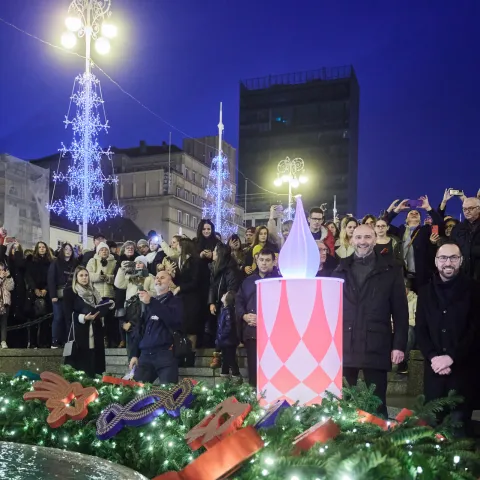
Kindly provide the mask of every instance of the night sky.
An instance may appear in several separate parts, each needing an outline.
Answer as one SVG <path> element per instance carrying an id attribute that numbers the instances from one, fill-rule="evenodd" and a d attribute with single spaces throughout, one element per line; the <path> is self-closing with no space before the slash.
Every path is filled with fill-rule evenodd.
<path id="1" fill-rule="evenodd" d="M 361 90 L 360 113 L 358 214 L 376 213 L 396 198 L 415 198 L 427 192 L 433 204 L 439 203 L 445 187 L 462 188 L 472 196 L 480 187 L 480 98 L 480 64 L 478 26 L 480 19 L 479 0 L 434 1 L 308 0 L 112 0 L 112 20 L 121 29 L 108 57 L 94 57 L 100 66 L 127 90 L 172 126 L 154 116 L 129 98 L 99 72 L 111 130 L 105 142 L 118 147 L 136 146 L 141 139 L 152 145 L 167 141 L 171 130 L 174 142 L 180 146 L 183 136 L 215 135 L 218 121 L 218 102 L 223 101 L 226 140 L 238 146 L 239 80 L 268 75 L 352 64 L 356 70 Z M 84 69 L 82 59 L 43 44 L 0 22 L 0 150 L 25 159 L 36 158 L 54 153 L 62 142 L 70 144 L 71 130 L 66 131 L 63 124 L 75 75 Z M 59 45 L 69 0 L 0 0 L 0 17 L 49 42 Z M 460 203 L 452 199 L 450 212 L 460 214 Z M 273 185 L 263 184 L 265 188 L 274 190 Z"/>

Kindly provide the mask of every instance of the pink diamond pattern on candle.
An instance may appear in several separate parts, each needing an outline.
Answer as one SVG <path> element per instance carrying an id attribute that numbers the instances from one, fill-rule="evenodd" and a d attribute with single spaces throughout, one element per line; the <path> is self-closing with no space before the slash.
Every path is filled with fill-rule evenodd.
<path id="1" fill-rule="evenodd" d="M 271 403 L 281 398 L 285 398 L 293 402 L 298 401 L 302 404 L 319 404 L 327 389 L 337 394 L 341 391 L 342 379 L 342 281 L 335 279 L 322 279 L 285 279 L 260 281 L 257 285 L 258 312 L 257 327 L 258 362 L 257 387 L 259 393 L 266 391 L 265 403 Z M 264 306 L 274 298 L 279 291 L 278 306 L 275 320 L 270 335 L 267 328 L 262 328 Z M 302 305 L 302 292 L 308 292 L 310 300 Z M 275 289 L 274 294 L 270 296 L 270 286 Z M 333 284 L 323 288 L 326 281 Z M 326 302 L 334 302 L 325 307 Z M 314 294 L 313 304 L 311 298 Z"/>
<path id="2" fill-rule="evenodd" d="M 285 281 L 281 281 L 282 288 L 281 290 L 280 305 L 278 309 L 278 314 L 270 336 L 270 340 L 276 353 L 282 362 L 286 362 L 297 346 L 301 338 L 298 332 L 290 311 L 286 289 L 286 285 Z"/>

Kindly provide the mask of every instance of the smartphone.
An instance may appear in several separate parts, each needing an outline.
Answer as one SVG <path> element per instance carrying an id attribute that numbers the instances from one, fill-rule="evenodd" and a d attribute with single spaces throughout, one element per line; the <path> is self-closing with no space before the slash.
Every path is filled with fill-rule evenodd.
<path id="1" fill-rule="evenodd" d="M 437 225 L 433 225 L 432 224 L 431 229 L 432 234 L 439 235 L 439 226 Z"/>
<path id="2" fill-rule="evenodd" d="M 409 200 L 408 202 L 408 206 L 413 209 L 422 207 L 423 202 L 420 200 Z"/>
<path id="3" fill-rule="evenodd" d="M 461 190 L 450 189 L 449 192 L 450 195 L 456 196 L 460 196 L 464 195 L 464 192 Z"/>

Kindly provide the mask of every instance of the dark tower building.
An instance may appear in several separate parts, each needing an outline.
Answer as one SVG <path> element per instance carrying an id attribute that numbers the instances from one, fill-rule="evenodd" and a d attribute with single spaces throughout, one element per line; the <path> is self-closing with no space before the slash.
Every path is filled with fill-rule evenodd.
<path id="1" fill-rule="evenodd" d="M 258 78 L 240 82 L 240 95 L 239 170 L 249 179 L 275 193 L 287 193 L 288 186 L 275 187 L 273 183 L 277 175 L 277 164 L 286 157 L 304 159 L 308 182 L 300 186 L 297 192 L 302 193 L 306 209 L 326 202 L 328 206 L 327 218 L 331 216 L 334 194 L 337 200 L 337 210 L 340 215 L 348 213 L 356 214 L 357 192 L 359 105 L 359 87 L 353 67 L 346 66 L 336 68 Z M 243 206 L 247 197 L 247 212 L 258 211 L 267 211 L 269 206 L 281 198 L 286 205 L 285 197 L 270 195 L 239 175 L 238 181 L 239 193 L 238 203 Z"/>

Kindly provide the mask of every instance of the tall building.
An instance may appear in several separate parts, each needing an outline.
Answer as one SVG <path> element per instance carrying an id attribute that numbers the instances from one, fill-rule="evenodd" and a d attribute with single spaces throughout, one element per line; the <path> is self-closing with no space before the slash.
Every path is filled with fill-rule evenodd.
<path id="1" fill-rule="evenodd" d="M 286 204 L 285 196 L 279 198 L 274 194 L 286 194 L 288 186 L 275 187 L 273 183 L 277 175 L 277 165 L 282 159 L 299 157 L 304 160 L 308 182 L 295 191 L 302 194 L 307 208 L 327 203 L 328 207 L 327 218 L 331 213 L 335 194 L 338 214 L 356 213 L 357 191 L 359 109 L 359 87 L 353 66 L 335 68 L 252 79 L 240 82 L 240 93 L 239 171 L 247 178 L 274 193 L 267 193 L 250 181 L 244 182 L 243 177 L 238 179 L 238 203 L 244 205 L 246 197 L 247 213 L 258 211 L 268 212 L 269 206 L 280 198 Z"/>

